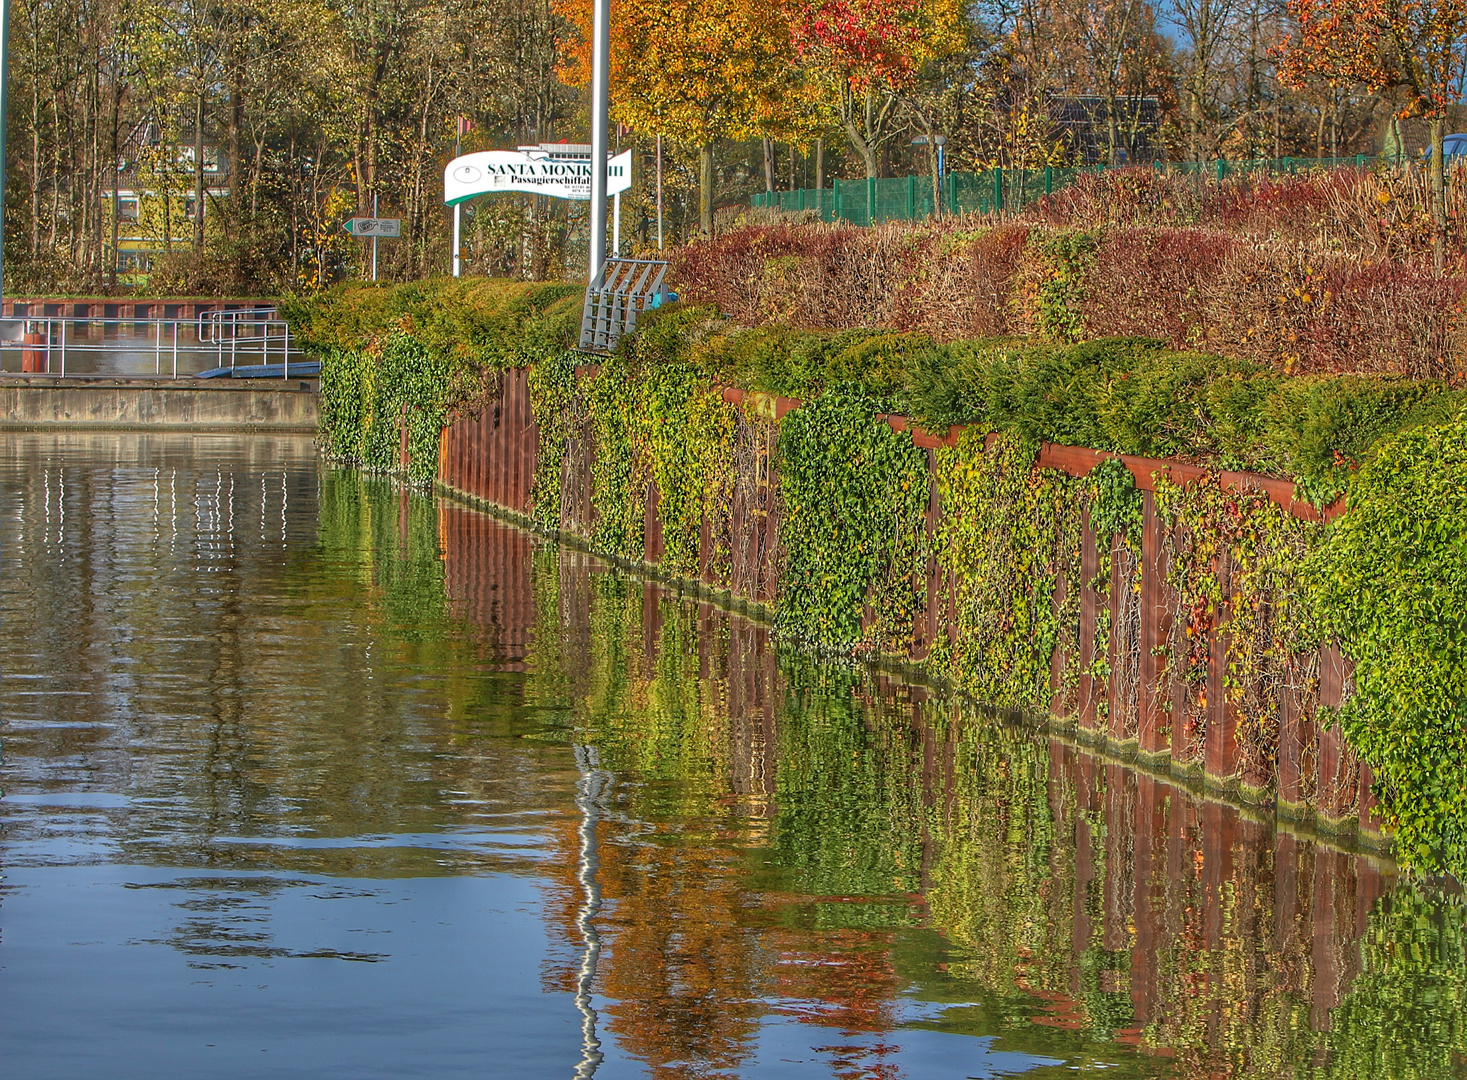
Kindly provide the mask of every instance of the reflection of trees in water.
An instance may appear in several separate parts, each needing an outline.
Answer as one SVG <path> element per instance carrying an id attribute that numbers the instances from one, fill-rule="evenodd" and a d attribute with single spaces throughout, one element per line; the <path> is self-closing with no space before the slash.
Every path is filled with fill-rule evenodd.
<path id="1" fill-rule="evenodd" d="M 1409 902 L 1441 922 L 1456 907 L 1404 885 L 1377 905 L 1391 878 L 1371 860 L 1323 849 L 1023 727 L 1005 723 L 876 675 L 775 655 L 761 633 L 702 604 L 595 571 L 583 555 L 546 556 L 535 585 L 541 611 L 527 697 L 560 708 L 622 778 L 602 864 L 607 944 L 600 971 L 610 1030 L 660 1076 L 701 1075 L 740 1067 L 766 1008 L 817 1025 L 876 1035 L 896 1028 L 898 993 L 970 1003 L 976 1033 L 1001 1034 L 1004 1049 L 1119 1062 L 1121 1074 L 1302 1077 L 1366 1075 L 1353 1063 L 1374 1052 L 1389 1076 L 1457 1075 L 1464 1015 L 1451 947 L 1432 938 L 1444 959 L 1426 973 L 1402 964 L 1416 943 L 1393 912 Z M 1419 1043 L 1379 1019 L 1388 1002 L 1404 997 L 1431 1017 Z M 1412 1072 L 1403 1063 L 1419 1052 L 1438 1072 Z M 943 934 L 936 947 L 912 929 L 925 921 Z"/>

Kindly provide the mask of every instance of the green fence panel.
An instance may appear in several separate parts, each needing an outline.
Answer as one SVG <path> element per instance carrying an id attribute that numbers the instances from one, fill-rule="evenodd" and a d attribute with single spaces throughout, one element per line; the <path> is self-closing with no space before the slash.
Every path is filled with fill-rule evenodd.
<path id="1" fill-rule="evenodd" d="M 841 221 L 864 227 L 886 221 L 920 220 L 932 216 L 940 196 L 943 212 L 954 215 L 1018 210 L 1047 195 L 1061 191 L 1082 174 L 1102 176 L 1108 167 L 1102 162 L 1092 166 L 1046 167 L 1039 169 L 995 169 L 978 172 L 947 171 L 941 184 L 935 187 L 931 176 L 913 175 L 852 181 L 834 180 L 830 188 L 754 193 L 751 206 L 800 213 L 815 212 L 823 222 Z M 1172 174 L 1219 182 L 1235 174 L 1289 175 L 1344 167 L 1362 169 L 1370 166 L 1375 159 L 1362 155 L 1313 159 L 1292 157 L 1233 161 L 1220 159 L 1204 162 L 1155 162 L 1152 167 L 1158 174 Z"/>

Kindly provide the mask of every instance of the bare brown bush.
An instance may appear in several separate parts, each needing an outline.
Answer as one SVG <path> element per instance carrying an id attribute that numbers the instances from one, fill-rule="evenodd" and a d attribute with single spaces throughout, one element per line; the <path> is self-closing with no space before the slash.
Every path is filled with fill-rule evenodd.
<path id="1" fill-rule="evenodd" d="M 676 253 L 674 276 L 687 299 L 714 303 L 741 324 L 784 323 L 798 328 L 834 330 L 878 326 L 930 333 L 937 341 L 1034 332 L 1039 288 L 1057 272 L 1044 262 L 1042 240 L 1060 231 L 1090 231 L 1097 241 L 1078 293 L 1078 322 L 1084 337 L 1139 335 L 1273 366 L 1284 373 L 1348 372 L 1466 379 L 1467 273 L 1438 274 L 1431 268 L 1422 181 L 1410 174 L 1342 172 L 1245 186 L 1241 181 L 1190 205 L 1186 179 L 1134 170 L 1110 175 L 1116 182 L 1068 191 L 1064 205 L 1054 201 L 1016 221 L 973 218 L 861 228 L 827 225 L 748 226 Z M 1141 223 L 1147 199 L 1154 218 L 1203 216 L 1210 226 Z M 1467 171 L 1454 170 L 1453 205 L 1467 210 Z"/>

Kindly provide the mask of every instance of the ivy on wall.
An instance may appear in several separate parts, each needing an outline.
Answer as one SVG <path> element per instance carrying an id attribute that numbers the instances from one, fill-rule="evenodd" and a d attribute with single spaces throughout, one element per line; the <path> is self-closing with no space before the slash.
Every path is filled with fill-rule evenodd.
<path id="1" fill-rule="evenodd" d="M 1002 705 L 1027 708 L 1049 703 L 1051 663 L 1056 649 L 1063 646 L 1075 654 L 1079 611 L 1080 481 L 1055 471 L 1032 468 L 1037 447 L 1012 436 L 1000 436 L 988 447 L 981 432 L 969 428 L 954 447 L 938 450 L 936 475 L 942 514 L 935 540 L 939 569 L 951 578 L 951 593 L 943 619 L 953 632 L 937 636 L 929 662 L 934 670 L 981 699 Z"/>
<path id="2" fill-rule="evenodd" d="M 1322 628 L 1355 661 L 1354 692 L 1338 713 L 1346 737 L 1372 769 L 1384 819 L 1395 831 L 1398 854 L 1420 870 L 1467 874 L 1467 415 L 1466 411 L 1449 422 L 1407 430 L 1389 438 L 1358 474 L 1348 496 L 1348 512 L 1334 523 L 1303 571 Z"/>
<path id="3" fill-rule="evenodd" d="M 1101 598 L 1108 598 L 1114 588 L 1123 590 L 1122 623 L 1115 627 L 1110 603 L 1099 603 L 1095 618 L 1089 655 L 1077 657 L 1084 672 L 1108 688 L 1112 674 L 1137 672 L 1140 655 L 1134 655 L 1133 640 L 1140 614 L 1134 593 L 1140 583 L 1139 562 L 1141 552 L 1142 500 L 1132 472 L 1117 458 L 1106 458 L 1089 473 L 1080 489 L 1096 544 L 1096 573 L 1085 584 Z M 1095 706 L 1098 720 L 1109 721 L 1110 694 L 1096 695 Z M 1122 636 L 1113 651 L 1112 641 L 1119 630 Z M 1119 652 L 1120 665 L 1114 665 L 1111 658 Z M 1121 565 L 1116 565 L 1118 553 Z"/>
<path id="4" fill-rule="evenodd" d="M 646 472 L 641 468 L 633 441 L 640 398 L 623 356 L 609 359 L 584 386 L 584 398 L 594 441 L 592 475 L 592 501 L 596 519 L 590 541 L 595 550 L 622 558 L 639 559 L 644 555 Z"/>
<path id="5" fill-rule="evenodd" d="M 988 341 L 938 345 L 923 336 L 861 332 L 825 336 L 771 328 L 730 333 L 708 309 L 671 308 L 593 374 L 577 375 L 554 312 L 518 302 L 476 325 L 473 354 L 448 346 L 443 327 L 411 309 L 363 345 L 323 344 L 322 440 L 331 456 L 378 471 L 398 471 L 406 431 L 412 480 L 433 479 L 440 428 L 453 408 L 473 409 L 495 363 L 529 364 L 532 405 L 541 436 L 533 510 L 542 527 L 562 528 L 562 465 L 573 441 L 589 434 L 591 546 L 610 555 L 642 558 L 649 497 L 656 492 L 665 570 L 722 581 L 731 560 L 731 507 L 759 514 L 783 511 L 771 595 L 781 633 L 831 650 L 908 652 L 925 611 L 928 547 L 950 588 L 929 665 L 987 702 L 1070 708 L 1081 674 L 1136 687 L 1141 498 L 1127 467 L 1110 460 L 1082 480 L 1032 467 L 1041 438 L 1292 473 L 1316 503 L 1350 486 L 1350 512 L 1326 534 L 1253 491 L 1226 489 L 1214 478 L 1182 488 L 1159 483 L 1155 507 L 1169 533 L 1167 582 L 1177 595 L 1173 634 L 1160 651 L 1160 692 L 1178 681 L 1182 745 L 1197 753 L 1207 733 L 1206 675 L 1214 643 L 1224 630 L 1225 695 L 1238 718 L 1245 773 L 1270 776 L 1285 695 L 1307 714 L 1318 698 L 1318 669 L 1305 660 L 1326 633 L 1356 661 L 1356 694 L 1340 715 L 1348 741 L 1374 769 L 1386 819 L 1413 866 L 1467 872 L 1467 738 L 1461 718 L 1467 711 L 1467 420 L 1453 415 L 1463 391 L 1431 383 L 1357 377 L 1288 379 L 1130 339 L 1067 345 Z M 899 401 L 936 410 L 931 420 L 977 420 L 956 446 L 928 456 L 882 418 Z M 719 380 L 810 395 L 778 425 L 778 454 L 769 460 L 770 398 L 736 411 L 718 395 Z M 1125 599 L 1117 626 L 1102 604 L 1089 656 L 1078 655 L 1079 601 L 1084 586 Z M 1044 255 L 1052 268 L 1083 270 L 1087 247 L 1080 237 Z M 1079 537 L 1086 513 L 1098 537 L 1096 573 L 1082 581 Z M 944 509 L 929 542 L 925 511 L 934 482 Z M 492 327 L 525 335 L 518 346 L 493 346 Z M 1060 307 L 1076 300 L 1059 276 L 1050 280 Z"/>
<path id="6" fill-rule="evenodd" d="M 735 412 L 697 370 L 684 364 L 641 365 L 633 353 L 611 357 L 580 384 L 595 447 L 591 481 L 595 521 L 590 540 L 596 550 L 626 558 L 642 558 L 647 543 L 644 534 L 649 490 L 655 490 L 663 544 L 660 564 L 672 574 L 698 574 L 704 520 L 714 523 L 714 536 L 727 536 L 716 524 L 727 518 L 732 489 Z M 559 474 L 559 457 L 542 461 L 540 472 Z M 556 431 L 566 430 L 565 420 L 551 420 Z"/>
<path id="7" fill-rule="evenodd" d="M 537 461 L 530 498 L 532 518 L 540 528 L 554 532 L 562 526 L 561 513 L 562 464 L 567 445 L 574 431 L 574 402 L 576 397 L 575 354 L 562 350 L 546 356 L 528 368 L 527 379 L 531 408 L 538 434 Z"/>
<path id="8" fill-rule="evenodd" d="M 1312 713 L 1318 691 L 1317 665 L 1301 669 L 1297 659 L 1319 645 L 1298 572 L 1322 528 L 1290 514 L 1258 490 L 1225 489 L 1215 475 L 1184 487 L 1159 478 L 1156 493 L 1157 513 L 1176 524 L 1170 535 L 1167 583 L 1177 592 L 1180 617 L 1162 662 L 1162 683 L 1178 678 L 1187 686 L 1184 715 L 1172 719 L 1184 725 L 1185 741 L 1196 753 L 1205 739 L 1209 705 L 1206 695 L 1210 648 L 1216 635 L 1222 632 L 1225 645 L 1225 695 L 1235 714 L 1244 772 L 1267 777 L 1274 770 L 1284 694 L 1293 693 L 1297 708 Z"/>
<path id="9" fill-rule="evenodd" d="M 776 626 L 785 635 L 829 647 L 905 652 L 912 642 L 916 618 L 925 601 L 926 534 L 924 512 L 929 493 L 925 454 L 887 424 L 873 401 L 861 392 L 838 387 L 785 417 L 781 425 L 778 464 L 785 515 L 782 536 L 786 551 L 783 590 L 776 609 Z M 863 630 L 863 618 L 869 605 L 871 616 Z"/>
<path id="10" fill-rule="evenodd" d="M 642 383 L 642 402 L 637 433 L 647 456 L 651 478 L 656 486 L 663 544 L 660 564 L 671 573 L 696 576 L 699 568 L 702 525 L 727 516 L 733 481 L 732 472 L 735 410 L 718 396 L 696 370 L 680 363 L 648 369 Z"/>
<path id="11" fill-rule="evenodd" d="M 410 334 L 394 333 L 381 342 L 359 350 L 332 349 L 322 357 L 321 439 L 331 457 L 378 472 L 402 471 L 413 482 L 429 482 L 436 477 L 440 435 L 450 409 L 482 393 L 482 376 L 471 367 L 427 347 Z M 407 433 L 408 466 L 404 469 L 401 463 L 403 430 Z"/>
<path id="12" fill-rule="evenodd" d="M 355 284 L 335 287 L 313 296 L 287 299 L 280 305 L 297 343 L 322 361 L 320 439 L 332 458 L 374 471 L 398 473 L 419 484 L 433 481 L 437 474 L 439 438 L 443 420 L 453 409 L 470 415 L 485 404 L 495 371 L 532 365 L 553 370 L 566 362 L 571 331 L 579 322 L 581 289 L 572 285 L 443 278 L 396 285 Z M 401 465 L 401 432 L 408 430 L 408 466 Z"/>

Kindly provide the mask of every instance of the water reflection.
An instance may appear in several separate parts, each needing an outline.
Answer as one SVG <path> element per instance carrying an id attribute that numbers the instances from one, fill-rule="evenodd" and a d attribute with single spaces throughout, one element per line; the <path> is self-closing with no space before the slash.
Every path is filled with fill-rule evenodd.
<path id="1" fill-rule="evenodd" d="M 0 1052 L 16 1075 L 259 1075 L 375 1075 L 984 1077 L 1101 1071 L 1125 1076 L 1442 1077 L 1464 1074 L 1464 908 L 1459 898 L 1395 879 L 1388 866 L 1274 832 L 1242 814 L 881 674 L 822 665 L 777 649 L 763 628 L 653 585 L 629 580 L 477 513 L 318 466 L 306 440 L 16 436 L 0 452 L 0 712 L 5 724 Z"/>

